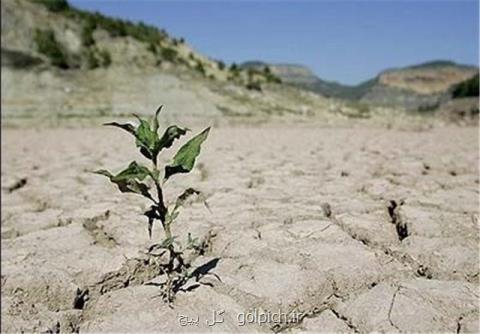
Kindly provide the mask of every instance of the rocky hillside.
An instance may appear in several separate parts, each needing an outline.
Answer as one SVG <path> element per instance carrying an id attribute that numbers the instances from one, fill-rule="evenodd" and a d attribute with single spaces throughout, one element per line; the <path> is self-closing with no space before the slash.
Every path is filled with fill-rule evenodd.
<path id="1" fill-rule="evenodd" d="M 357 100 L 370 104 L 397 106 L 412 110 L 422 111 L 436 108 L 440 104 L 449 100 L 453 89 L 458 84 L 475 76 L 479 72 L 477 67 L 462 65 L 447 61 L 434 61 L 426 63 L 403 68 L 386 70 L 374 78 L 355 86 L 349 86 L 323 80 L 317 77 L 311 70 L 304 66 L 283 64 L 275 65 L 269 65 L 273 73 L 281 78 L 283 82 L 288 83 L 318 93 L 325 96 Z M 243 65 L 248 68 L 257 68 L 268 65 L 260 62 L 248 62 Z"/>
<path id="2" fill-rule="evenodd" d="M 346 118 L 369 118 L 373 115 L 392 115 L 400 107 L 418 110 L 430 110 L 449 98 L 451 86 L 478 73 L 478 69 L 449 63 L 439 62 L 403 69 L 386 71 L 375 78 L 357 86 L 347 86 L 317 78 L 307 67 L 292 65 L 271 65 L 260 62 L 252 62 L 241 65 L 224 63 L 201 54 L 195 50 L 182 38 L 169 35 L 166 31 L 140 22 L 136 23 L 76 9 L 63 0 L 6 0 L 1 2 L 2 34 L 1 48 L 2 60 L 2 118 L 35 119 L 39 118 L 70 119 L 149 112 L 160 104 L 167 105 L 173 117 L 201 116 L 222 120 L 226 118 L 266 120 L 277 116 L 283 120 L 293 117 L 315 117 L 319 119 Z"/>
<path id="3" fill-rule="evenodd" d="M 361 101 L 385 105 L 390 104 L 399 105 L 411 110 L 426 111 L 436 109 L 440 104 L 448 102 L 452 96 L 452 91 L 456 85 L 475 76 L 479 72 L 477 67 L 457 64 L 449 61 L 434 61 L 428 63 L 397 69 L 388 70 L 380 74 L 377 79 L 377 83 L 373 86 L 361 97 Z"/>
<path id="4" fill-rule="evenodd" d="M 319 96 L 281 85 L 279 79 L 267 67 L 260 70 L 241 68 L 235 64 L 227 65 L 221 61 L 212 59 L 197 52 L 182 38 L 175 38 L 163 30 L 141 23 L 134 23 L 76 9 L 63 0 L 7 0 L 1 2 L 2 28 L 2 117 L 58 117 L 63 118 L 101 116 L 149 112 L 161 103 L 167 105 L 170 114 L 222 118 L 226 115 L 238 118 L 254 115 L 261 119 L 275 116 L 292 115 L 310 115 L 327 112 L 331 103 Z"/>
<path id="5" fill-rule="evenodd" d="M 221 61 L 213 60 L 198 53 L 189 46 L 183 38 L 174 38 L 165 31 L 145 24 L 107 17 L 99 13 L 92 13 L 71 7 L 66 0 L 7 0 L 2 3 L 2 54 L 6 57 L 5 63 L 21 66 L 43 62 L 61 69 L 92 69 L 114 65 L 147 67 L 146 66 L 158 67 L 165 63 L 195 71 L 208 78 L 223 81 L 234 81 L 246 85 L 260 85 L 265 82 L 278 82 L 277 78 L 268 73 L 253 71 L 243 71 L 234 65 L 229 68 Z M 21 63 L 16 62 L 20 57 Z"/>
<path id="6" fill-rule="evenodd" d="M 446 91 L 456 84 L 472 77 L 479 71 L 477 67 L 463 65 L 448 61 L 435 61 L 399 69 L 388 70 L 382 73 L 378 79 L 378 83 L 389 87 L 413 91 L 413 92 L 426 95 L 442 93 Z"/>

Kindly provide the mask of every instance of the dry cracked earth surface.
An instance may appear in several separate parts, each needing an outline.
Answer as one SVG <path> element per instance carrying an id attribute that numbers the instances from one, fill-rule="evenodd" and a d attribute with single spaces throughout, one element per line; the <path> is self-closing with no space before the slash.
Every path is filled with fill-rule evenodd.
<path id="1" fill-rule="evenodd" d="M 205 332 L 298 332 L 303 331 L 357 333 L 372 332 L 479 332 L 479 221 L 478 128 L 436 128 L 426 131 L 407 131 L 370 128 L 344 128 L 332 129 L 270 126 L 263 128 L 242 127 L 214 128 L 205 144 L 195 171 L 187 176 L 176 176 L 166 185 L 166 197 L 171 200 L 190 185 L 205 192 L 211 212 L 196 200 L 182 211 L 174 228 L 175 234 L 184 240 L 188 232 L 204 240 L 205 253 L 196 260 L 199 266 L 216 258 L 220 259 L 213 270 L 222 280 L 207 276 L 199 288 L 179 293 L 172 309 L 158 297 L 159 288 L 150 282 L 160 279 L 157 265 L 142 253 L 153 241 L 162 239 L 161 228 L 155 225 L 152 240 L 148 238 L 145 218 L 141 214 L 148 206 L 140 196 L 120 194 L 105 178 L 91 173 L 94 169 L 107 168 L 116 172 L 133 160 L 142 161 L 129 136 L 115 129 L 72 129 L 26 130 L 4 129 L 2 133 L 2 305 L 2 332 Z M 241 327 L 241 316 L 254 311 L 262 312 L 299 313 L 298 322 L 261 322 L 259 316 Z M 204 322 L 223 309 L 223 322 L 210 327 Z M 180 326 L 179 315 L 199 319 L 198 325 Z"/>

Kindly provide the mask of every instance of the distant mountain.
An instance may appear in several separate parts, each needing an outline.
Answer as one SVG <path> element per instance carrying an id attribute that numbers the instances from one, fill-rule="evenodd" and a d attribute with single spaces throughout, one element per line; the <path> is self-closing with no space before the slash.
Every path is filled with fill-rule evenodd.
<path id="1" fill-rule="evenodd" d="M 307 67 L 301 65 L 285 64 L 268 64 L 256 61 L 245 63 L 241 66 L 248 68 L 259 68 L 270 65 L 272 72 L 281 78 L 283 82 L 330 97 L 357 100 L 365 103 L 403 107 L 407 109 L 425 109 L 432 108 L 450 98 L 453 87 L 461 82 L 469 79 L 478 74 L 478 68 L 474 66 L 464 65 L 444 60 L 436 60 L 429 62 L 402 68 L 389 69 L 382 72 L 377 76 L 358 85 L 350 86 L 324 80 L 318 77 Z"/>
<path id="2" fill-rule="evenodd" d="M 450 61 L 438 60 L 397 69 L 389 69 L 379 74 L 377 83 L 368 90 L 360 99 L 363 102 L 384 105 L 390 105 L 401 106 L 407 109 L 423 111 L 435 109 L 441 104 L 444 103 L 452 98 L 452 91 L 456 85 L 473 77 L 478 74 L 478 67 L 454 63 Z"/>
<path id="3" fill-rule="evenodd" d="M 429 62 L 397 69 L 390 69 L 383 72 L 379 75 L 378 83 L 387 86 L 412 91 L 419 94 L 435 94 L 445 92 L 453 86 L 478 74 L 478 68 L 473 66 L 458 64 L 451 61 L 437 60 Z"/>
<path id="4" fill-rule="evenodd" d="M 282 79 L 282 82 L 315 92 L 327 97 L 331 97 L 351 99 L 359 99 L 370 87 L 376 83 L 376 79 L 372 79 L 355 86 L 344 85 L 336 82 L 324 80 L 318 77 L 307 67 L 303 65 L 289 64 L 269 64 L 259 61 L 250 61 L 242 64 L 241 68 L 252 68 L 258 70 L 260 70 L 268 65 L 273 73 Z"/>

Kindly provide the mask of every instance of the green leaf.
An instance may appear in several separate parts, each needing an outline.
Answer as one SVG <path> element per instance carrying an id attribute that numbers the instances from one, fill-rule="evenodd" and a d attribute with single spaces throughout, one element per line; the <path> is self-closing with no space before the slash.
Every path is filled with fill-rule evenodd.
<path id="1" fill-rule="evenodd" d="M 159 126 L 158 117 L 163 107 L 163 105 L 160 105 L 156 111 L 154 116 L 152 120 L 152 128 L 153 132 L 157 133 Z"/>
<path id="2" fill-rule="evenodd" d="M 106 176 L 106 177 L 111 178 L 114 176 L 108 171 L 106 170 L 96 170 L 98 171 L 94 171 L 93 173 Z"/>
<path id="3" fill-rule="evenodd" d="M 157 133 L 150 128 L 149 122 L 144 119 L 140 118 L 139 116 L 135 115 L 140 122 L 140 123 L 135 132 L 136 140 L 136 145 L 140 148 L 140 152 L 149 159 L 156 159 L 158 152 L 155 147 L 158 146 L 158 141 L 159 141 Z"/>
<path id="4" fill-rule="evenodd" d="M 115 122 L 108 122 L 110 123 L 105 123 L 102 125 L 107 126 L 112 126 L 120 128 L 134 135 L 135 135 L 135 128 L 132 124 L 126 123 L 127 124 L 122 124 Z"/>
<path id="5" fill-rule="evenodd" d="M 196 157 L 200 154 L 201 145 L 207 138 L 211 127 L 208 127 L 199 134 L 194 137 L 181 147 L 174 157 L 171 165 L 165 167 L 165 180 L 171 176 L 178 173 L 186 173 L 190 172 L 193 168 L 195 163 Z"/>
<path id="6" fill-rule="evenodd" d="M 140 148 L 140 152 L 147 158 L 151 160 L 156 161 L 158 154 L 162 149 L 171 147 L 175 140 L 186 134 L 188 129 L 179 127 L 174 125 L 167 128 L 161 138 L 158 137 L 159 122 L 158 118 L 163 106 L 160 106 L 156 111 L 150 122 L 143 118 L 134 114 L 134 116 L 138 119 L 139 123 L 136 127 L 130 123 L 122 124 L 115 122 L 106 123 L 103 125 L 118 127 L 132 134 L 136 139 L 136 145 Z"/>
<path id="7" fill-rule="evenodd" d="M 121 192 L 130 192 L 139 194 L 154 201 L 152 197 L 149 192 L 149 187 L 145 184 L 139 181 L 144 180 L 146 176 L 151 175 L 149 170 L 145 167 L 138 164 L 134 160 L 127 168 L 116 175 L 113 175 L 109 172 L 105 170 L 100 170 L 93 172 L 97 174 L 103 175 L 109 178 L 111 182 L 116 184 Z"/>
<path id="8" fill-rule="evenodd" d="M 146 177 L 150 175 L 150 170 L 144 166 L 143 166 L 139 164 L 135 161 L 132 161 L 126 169 L 122 171 L 115 176 L 114 175 L 113 180 L 118 181 L 132 179 L 136 179 L 140 181 L 142 181 Z"/>
<path id="9" fill-rule="evenodd" d="M 158 152 L 165 148 L 170 148 L 175 140 L 180 138 L 183 134 L 184 136 L 188 130 L 187 128 L 182 129 L 175 125 L 172 125 L 167 128 L 164 133 L 160 139 L 158 143 L 158 147 L 157 148 Z"/>
<path id="10" fill-rule="evenodd" d="M 136 140 L 136 145 L 140 148 L 140 152 L 149 159 L 156 159 L 158 152 L 159 139 L 157 133 L 158 125 L 158 121 L 157 117 L 161 109 L 161 106 L 157 111 L 152 125 L 153 129 L 151 129 L 149 122 L 143 119 L 136 115 L 133 115 L 139 120 L 140 124 L 136 128 L 131 124 L 122 124 L 115 122 L 105 123 L 104 125 L 108 126 L 112 126 L 120 128 L 126 131 L 135 136 Z"/>

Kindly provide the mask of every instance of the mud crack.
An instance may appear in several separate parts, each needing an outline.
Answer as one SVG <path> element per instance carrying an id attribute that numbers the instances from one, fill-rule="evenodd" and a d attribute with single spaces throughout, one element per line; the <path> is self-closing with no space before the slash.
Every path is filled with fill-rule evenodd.
<path id="1" fill-rule="evenodd" d="M 360 333 L 359 329 L 346 317 L 338 312 L 338 311 L 332 308 L 330 308 L 330 309 L 335 316 L 340 320 L 342 321 L 351 329 L 356 333 Z"/>
<path id="2" fill-rule="evenodd" d="M 392 297 L 392 298 L 389 309 L 388 314 L 388 319 L 391 326 L 392 326 L 399 331 L 401 331 L 393 322 L 391 318 L 391 313 L 392 315 L 393 308 L 397 294 L 399 293 L 401 287 L 398 287 L 394 293 Z"/>

